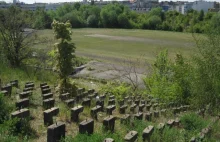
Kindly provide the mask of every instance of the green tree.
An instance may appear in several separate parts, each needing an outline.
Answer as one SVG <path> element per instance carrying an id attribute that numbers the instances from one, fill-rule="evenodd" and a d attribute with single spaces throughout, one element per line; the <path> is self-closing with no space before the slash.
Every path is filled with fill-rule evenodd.
<path id="1" fill-rule="evenodd" d="M 11 66 L 15 67 L 19 67 L 24 60 L 27 59 L 32 56 L 32 51 L 30 47 L 34 45 L 36 40 L 36 37 L 34 33 L 34 30 L 28 30 L 27 28 L 31 27 L 31 22 L 29 21 L 30 19 L 26 12 L 22 11 L 20 8 L 13 6 L 5 10 L 1 10 L 0 15 L 0 32 L 1 42 L 0 42 L 2 50 L 4 53 Z"/>
<path id="2" fill-rule="evenodd" d="M 121 13 L 118 17 L 118 23 L 121 29 L 122 28 L 131 28 L 130 22 L 128 18 L 124 12 L 122 15 Z"/>
<path id="3" fill-rule="evenodd" d="M 214 113 L 220 110 L 220 105 L 219 107 L 220 99 L 220 94 L 219 96 L 220 88 L 220 72 L 219 74 L 220 66 L 220 26 L 218 22 L 220 21 L 220 14 L 216 14 L 218 15 L 213 16 L 211 20 L 210 25 L 206 32 L 207 33 L 202 36 L 195 36 L 198 52 L 197 56 L 194 57 L 195 69 L 192 88 L 193 95 L 192 102 L 193 106 L 197 107 L 198 108 L 205 108 L 207 104 L 210 108 L 211 109 L 210 113 Z"/>
<path id="4" fill-rule="evenodd" d="M 109 4 L 105 6 L 101 9 L 100 18 L 101 16 L 101 21 L 104 27 L 111 28 L 115 28 L 119 27 L 118 20 L 118 14 L 119 16 L 122 12 L 123 14 L 123 9 L 124 9 L 123 5 L 121 5 L 117 3 L 112 3 L 114 4 Z"/>
<path id="5" fill-rule="evenodd" d="M 69 21 L 71 24 L 73 28 L 79 28 L 84 27 L 85 24 L 84 23 L 83 19 L 81 17 L 79 12 L 75 10 L 73 11 L 69 12 L 71 13 L 66 13 L 65 15 L 60 18 L 60 21 L 64 22 Z"/>
<path id="6" fill-rule="evenodd" d="M 34 18 L 35 18 L 33 23 L 33 27 L 37 29 L 42 29 L 47 28 L 47 29 L 51 28 L 52 19 L 51 18 L 48 13 L 45 12 L 44 8 L 37 8 L 37 9 L 34 14 Z"/>
<path id="7" fill-rule="evenodd" d="M 75 2 L 77 3 L 74 3 L 73 7 L 78 11 L 80 9 L 81 5 L 79 2 Z"/>
<path id="8" fill-rule="evenodd" d="M 157 29 L 160 25 L 162 22 L 161 18 L 157 16 L 151 16 L 148 20 L 148 28 L 151 29 Z"/>
<path id="9" fill-rule="evenodd" d="M 204 11 L 202 9 L 199 14 L 198 20 L 201 21 L 203 21 L 204 17 Z"/>
<path id="10" fill-rule="evenodd" d="M 87 19 L 87 25 L 90 27 L 98 27 L 99 20 L 98 19 L 95 15 L 90 15 Z"/>
<path id="11" fill-rule="evenodd" d="M 69 80 L 68 76 L 71 74 L 74 68 L 73 69 L 73 64 L 72 62 L 75 57 L 74 53 L 76 48 L 74 44 L 74 43 L 71 42 L 71 25 L 69 22 L 63 23 L 57 21 L 53 21 L 52 26 L 53 29 L 55 33 L 55 38 L 61 42 L 55 44 L 55 53 L 57 64 L 56 68 L 59 73 L 59 77 L 61 81 L 60 86 L 60 92 L 62 93 L 70 90 L 70 88 L 72 93 L 72 89 Z M 73 85 L 73 91 L 75 91 L 75 87 Z"/>

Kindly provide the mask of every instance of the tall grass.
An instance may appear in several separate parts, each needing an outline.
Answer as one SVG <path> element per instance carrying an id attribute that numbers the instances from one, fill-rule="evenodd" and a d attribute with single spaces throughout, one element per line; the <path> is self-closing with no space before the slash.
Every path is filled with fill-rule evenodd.
<path id="1" fill-rule="evenodd" d="M 33 68 L 34 67 L 23 66 L 19 68 L 12 68 L 4 64 L 0 64 L 0 77 L 3 83 L 7 83 L 13 80 L 19 80 L 19 82 L 33 81 L 34 82 L 47 82 L 53 84 L 57 82 L 57 74 L 51 71 L 47 71 Z"/>

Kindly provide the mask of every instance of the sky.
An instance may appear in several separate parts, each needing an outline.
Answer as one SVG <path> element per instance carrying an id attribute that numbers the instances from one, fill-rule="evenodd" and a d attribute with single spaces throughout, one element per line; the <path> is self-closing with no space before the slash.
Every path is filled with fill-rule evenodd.
<path id="1" fill-rule="evenodd" d="M 19 0 L 20 2 L 24 2 L 28 4 L 31 4 L 37 2 L 38 3 L 42 2 L 43 3 L 51 3 L 66 2 L 70 2 L 79 1 L 83 1 L 81 0 Z M 0 1 L 4 1 L 8 3 L 10 2 L 11 4 L 13 0 L 0 0 Z M 205 0 L 208 1 L 215 1 L 220 2 L 220 0 Z M 186 0 L 171 0 L 174 1 L 188 1 Z M 169 0 L 158 0 L 161 1 L 171 1 Z M 196 1 L 194 0 L 187 0 L 190 1 Z M 105 0 L 108 1 L 110 0 Z"/>

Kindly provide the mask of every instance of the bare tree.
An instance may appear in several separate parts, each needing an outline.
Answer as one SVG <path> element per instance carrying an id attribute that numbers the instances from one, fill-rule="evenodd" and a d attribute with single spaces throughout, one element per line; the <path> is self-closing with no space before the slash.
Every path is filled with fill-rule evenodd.
<path id="1" fill-rule="evenodd" d="M 117 79 L 122 79 L 122 81 L 125 81 L 132 85 L 133 91 L 136 91 L 139 87 L 140 85 L 141 75 L 145 74 L 146 72 L 144 74 L 144 70 L 148 68 L 149 65 L 143 57 L 144 56 L 139 56 L 141 57 L 134 59 L 136 58 L 127 58 L 122 61 L 117 65 L 114 64 L 113 66 L 114 70 L 118 72 L 118 74 L 116 76 Z"/>

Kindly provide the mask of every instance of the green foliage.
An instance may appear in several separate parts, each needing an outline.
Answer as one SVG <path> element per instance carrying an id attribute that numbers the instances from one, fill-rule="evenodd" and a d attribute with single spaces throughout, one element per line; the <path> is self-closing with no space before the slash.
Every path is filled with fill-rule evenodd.
<path id="1" fill-rule="evenodd" d="M 20 138 L 23 138 L 23 141 L 26 141 L 26 135 L 34 136 L 32 132 L 34 132 L 30 127 L 30 126 L 27 120 L 22 120 L 22 121 L 15 118 L 14 119 L 10 119 L 10 112 L 14 111 L 13 110 L 13 108 L 9 102 L 10 102 L 9 99 L 5 98 L 2 93 L 1 95 L 0 93 L 0 141 L 4 142 L 19 141 Z M 19 129 L 16 127 L 18 124 L 19 122 Z"/>
<path id="2" fill-rule="evenodd" d="M 220 100 L 220 94 L 219 96 L 220 86 L 219 88 L 220 82 L 220 74 L 218 71 L 220 68 L 220 58 L 219 54 L 220 50 L 220 27 L 216 22 L 220 21 L 220 16 L 216 15 L 215 17 L 214 15 L 210 24 L 211 25 L 208 29 L 207 34 L 206 33 L 203 37 L 201 36 L 195 37 L 197 45 L 198 50 L 199 50 L 198 54 L 194 57 L 195 69 L 192 88 L 193 94 L 192 103 L 194 104 L 193 106 L 200 108 L 205 108 L 207 104 L 212 111 L 209 112 L 216 113 L 217 110 L 220 110 L 219 104 Z"/>
<path id="3" fill-rule="evenodd" d="M 94 15 L 90 15 L 89 17 L 88 15 L 87 21 L 87 25 L 90 27 L 95 27 L 93 28 L 98 27 L 99 22 L 98 18 Z"/>
<path id="4" fill-rule="evenodd" d="M 152 8 L 150 12 L 146 13 L 139 13 L 131 10 L 126 6 L 117 2 L 113 2 L 106 5 L 101 8 L 97 6 L 92 4 L 93 2 L 92 0 L 90 5 L 80 5 L 79 3 L 71 4 L 66 4 L 60 7 L 55 11 L 48 11 L 47 14 L 40 14 L 41 16 L 34 14 L 40 17 L 36 19 L 35 23 L 38 25 L 43 25 L 43 21 L 44 22 L 50 21 L 50 19 L 55 19 L 60 21 L 65 22 L 69 20 L 73 28 L 89 27 L 93 27 L 95 28 L 99 27 L 114 28 L 137 28 L 157 30 L 176 31 L 181 32 L 185 31 L 188 32 L 192 32 L 203 33 L 212 17 L 217 14 L 210 12 L 204 13 L 204 11 L 198 12 L 194 10 L 190 10 L 184 15 L 176 11 L 172 11 L 164 12 L 161 8 L 157 7 L 158 8 Z M 45 19 L 46 16 L 49 19 Z M 38 11 L 34 13 L 39 13 Z"/>
<path id="5" fill-rule="evenodd" d="M 174 101 L 178 103 L 183 103 L 187 104 L 191 95 L 190 85 L 191 77 L 190 71 L 191 67 L 189 65 L 184 59 L 181 54 L 177 54 L 176 57 L 175 61 L 173 64 L 168 58 L 168 52 L 169 51 L 165 50 L 161 52 L 160 52 L 153 66 L 153 72 L 150 76 L 145 78 L 144 80 L 146 87 L 150 94 L 154 95 L 153 96 L 162 100 L 165 102 Z"/>
<path id="6" fill-rule="evenodd" d="M 69 21 L 71 24 L 73 28 L 79 28 L 84 26 L 85 25 L 83 20 L 80 16 L 79 12 L 77 11 L 70 11 L 72 12 L 67 13 L 60 18 L 60 21 L 64 22 Z"/>
<path id="7" fill-rule="evenodd" d="M 197 133 L 201 131 L 204 128 L 206 128 L 209 122 L 205 120 L 200 116 L 194 113 L 188 113 L 184 115 L 180 118 L 181 123 L 183 126 L 185 130 L 193 132 L 194 131 L 198 132 Z"/>
<path id="8" fill-rule="evenodd" d="M 76 56 L 73 61 L 73 65 L 76 67 L 78 67 L 86 64 L 89 60 L 88 58 L 80 57 Z"/>
<path id="9" fill-rule="evenodd" d="M 69 22 L 63 23 L 55 21 L 52 24 L 55 34 L 55 38 L 59 40 L 60 40 L 60 42 L 55 44 L 55 48 L 56 52 L 55 53 L 57 64 L 57 70 L 59 74 L 59 77 L 61 81 L 60 88 L 60 92 L 65 92 L 69 89 L 68 88 L 72 88 L 71 90 L 75 91 L 75 87 L 73 85 L 73 89 L 71 86 L 71 84 L 69 84 L 68 76 L 73 72 L 73 60 L 75 57 L 74 53 L 76 48 L 74 44 L 74 43 L 69 42 L 71 41 L 71 25 Z M 73 92 L 71 91 L 70 91 L 71 93 Z"/>
<path id="10" fill-rule="evenodd" d="M 9 119 L 9 112 L 13 111 L 12 110 L 12 107 L 10 106 L 5 102 L 9 101 L 5 98 L 4 98 L 3 94 L 0 93 L 0 124 L 4 122 L 2 121 Z"/>
<path id="11" fill-rule="evenodd" d="M 17 120 L 13 119 L 5 121 L 2 123 L 0 123 L 0 141 L 4 142 L 19 141 L 20 138 L 18 136 L 12 135 L 14 134 L 15 126 L 16 122 L 17 124 Z"/>
<path id="12" fill-rule="evenodd" d="M 91 135 L 83 134 L 79 134 L 73 138 L 69 136 L 64 139 L 63 142 L 82 142 L 80 141 L 85 142 L 101 142 L 106 138 L 112 138 L 116 141 L 119 142 L 123 142 L 123 141 L 120 135 L 116 133 L 112 133 L 106 132 L 108 133 L 95 133 Z"/>
<path id="13" fill-rule="evenodd" d="M 3 10 L 0 11 L 0 39 L 1 40 L 0 45 L 1 50 L 5 55 L 6 58 L 12 67 L 18 67 L 21 65 L 22 61 L 30 57 L 32 53 L 30 46 L 33 45 L 34 42 L 36 38 L 34 35 L 33 31 L 31 31 L 24 33 L 24 29 L 30 27 L 30 16 L 19 8 L 14 6 L 11 6 L 10 8 Z"/>
<path id="14" fill-rule="evenodd" d="M 51 28 L 52 19 L 51 18 L 47 12 L 45 12 L 43 8 L 37 8 L 37 9 L 34 14 L 33 16 L 35 19 L 35 21 L 33 23 L 33 28 L 38 29 L 46 29 L 44 28 L 48 29 Z"/>
<path id="15" fill-rule="evenodd" d="M 130 94 L 131 88 L 131 87 L 125 84 L 120 84 L 120 85 L 116 83 L 111 83 L 111 82 L 101 88 L 101 91 L 104 92 L 111 93 L 109 94 L 115 95 L 115 96 L 117 100 L 120 100 L 125 99 L 123 98 Z"/>
<path id="16" fill-rule="evenodd" d="M 151 140 L 157 142 L 161 141 L 165 142 L 178 141 L 188 141 L 185 138 L 185 132 L 182 130 L 178 130 L 177 128 L 173 128 L 165 127 L 162 133 L 157 129 L 155 129 L 153 135 L 151 136 Z"/>

